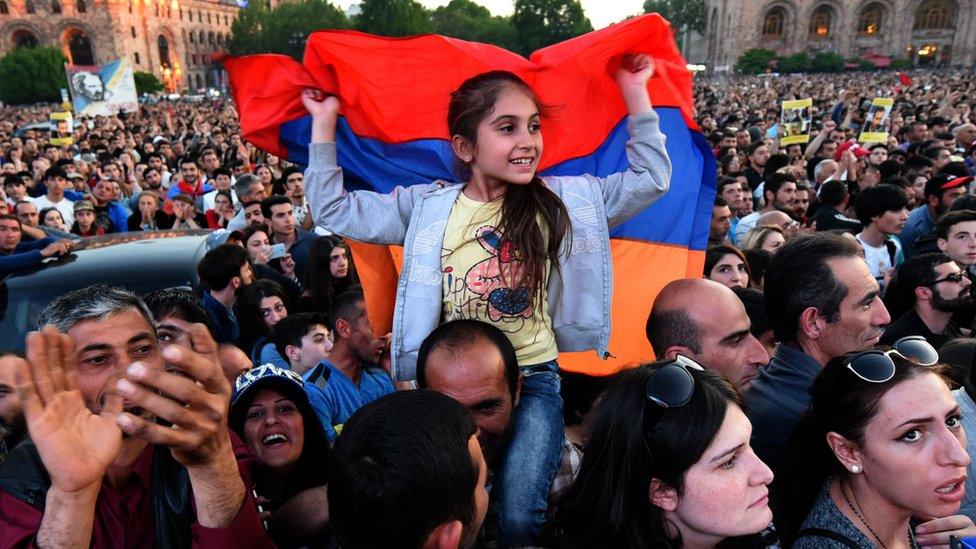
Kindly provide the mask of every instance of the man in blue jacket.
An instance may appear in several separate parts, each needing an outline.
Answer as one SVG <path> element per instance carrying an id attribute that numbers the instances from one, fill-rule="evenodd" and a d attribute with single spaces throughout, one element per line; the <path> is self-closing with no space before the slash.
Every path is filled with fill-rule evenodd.
<path id="1" fill-rule="evenodd" d="M 0 215 L 0 275 L 4 275 L 12 272 L 41 262 L 45 257 L 58 256 L 68 253 L 71 247 L 71 241 L 48 238 L 27 242 L 22 242 L 22 229 L 20 221 L 14 215 Z"/>

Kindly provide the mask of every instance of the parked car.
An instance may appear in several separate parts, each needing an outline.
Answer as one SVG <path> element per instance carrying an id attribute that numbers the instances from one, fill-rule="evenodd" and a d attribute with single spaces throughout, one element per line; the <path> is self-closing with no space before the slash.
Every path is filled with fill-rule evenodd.
<path id="1" fill-rule="evenodd" d="M 12 273 L 0 282 L 0 349 L 23 350 L 26 333 L 35 329 L 39 313 L 55 298 L 70 291 L 99 283 L 125 288 L 141 296 L 153 290 L 174 287 L 195 287 L 200 282 L 195 268 L 208 249 L 208 238 L 213 232 L 205 230 L 191 231 L 164 231 L 124 233 L 86 239 L 77 244 L 72 253 L 57 259 L 50 259 L 39 265 Z"/>

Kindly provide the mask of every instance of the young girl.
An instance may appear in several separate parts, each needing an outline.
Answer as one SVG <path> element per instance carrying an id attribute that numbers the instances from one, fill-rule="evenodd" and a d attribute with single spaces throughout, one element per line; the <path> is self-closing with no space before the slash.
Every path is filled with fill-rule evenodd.
<path id="1" fill-rule="evenodd" d="M 403 267 L 398 288 L 392 336 L 393 371 L 398 382 L 415 378 L 417 352 L 423 339 L 440 323 L 457 318 L 473 318 L 494 324 L 509 336 L 516 350 L 524 379 L 512 439 L 495 484 L 502 541 L 507 546 L 534 545 L 545 517 L 548 493 L 560 460 L 563 426 L 556 358 L 559 351 L 597 350 L 602 357 L 608 352 L 610 305 L 612 279 L 608 229 L 639 213 L 667 191 L 671 169 L 658 117 L 651 107 L 647 84 L 655 68 L 649 56 L 628 56 L 615 77 L 629 112 L 628 170 L 603 179 L 591 176 L 541 178 L 536 174 L 543 151 L 541 103 L 529 86 L 511 72 L 493 71 L 469 79 L 450 96 L 448 127 L 463 184 L 455 185 L 441 181 L 398 189 L 391 194 L 344 191 L 334 143 L 339 100 L 307 89 L 301 99 L 313 117 L 309 167 L 305 175 L 308 199 L 317 221 L 339 235 L 364 242 L 404 245 Z"/>

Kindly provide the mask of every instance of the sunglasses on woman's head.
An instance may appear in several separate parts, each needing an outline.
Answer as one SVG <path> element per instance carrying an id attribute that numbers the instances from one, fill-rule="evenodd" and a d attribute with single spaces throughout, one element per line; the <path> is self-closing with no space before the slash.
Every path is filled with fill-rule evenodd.
<path id="1" fill-rule="evenodd" d="M 688 369 L 703 371 L 703 367 L 692 359 L 679 355 L 672 360 L 657 368 L 647 379 L 645 383 L 645 429 L 649 428 L 657 419 L 664 409 L 678 408 L 687 404 L 692 398 L 695 388 L 695 381 Z"/>
<path id="2" fill-rule="evenodd" d="M 906 336 L 896 341 L 890 350 L 869 350 L 855 354 L 846 361 L 846 367 L 862 380 L 874 383 L 883 383 L 889 381 L 895 374 L 895 365 L 890 357 L 893 354 L 922 366 L 933 366 L 940 360 L 937 351 L 921 336 Z"/>

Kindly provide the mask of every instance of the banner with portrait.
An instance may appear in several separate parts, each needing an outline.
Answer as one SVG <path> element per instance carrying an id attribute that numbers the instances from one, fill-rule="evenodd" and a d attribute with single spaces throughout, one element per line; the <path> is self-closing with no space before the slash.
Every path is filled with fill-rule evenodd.
<path id="1" fill-rule="evenodd" d="M 75 113 L 79 116 L 108 116 L 123 112 L 135 112 L 138 108 L 137 96 L 132 67 L 128 59 L 122 59 L 105 64 L 95 66 L 65 65 Z"/>
<path id="2" fill-rule="evenodd" d="M 893 98 L 874 98 L 869 108 L 859 138 L 860 143 L 878 142 L 883 143 L 887 141 L 890 115 L 894 102 Z"/>
<path id="3" fill-rule="evenodd" d="M 58 146 L 67 146 L 73 143 L 72 125 L 73 121 L 72 112 L 52 112 L 50 115 L 50 144 Z"/>
<path id="4" fill-rule="evenodd" d="M 782 107 L 781 124 L 783 128 L 780 139 L 780 144 L 783 146 L 795 144 L 804 144 L 809 142 L 810 136 L 812 98 L 782 101 Z"/>

